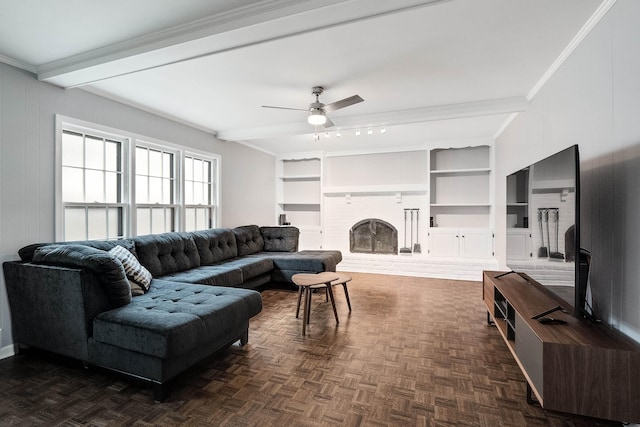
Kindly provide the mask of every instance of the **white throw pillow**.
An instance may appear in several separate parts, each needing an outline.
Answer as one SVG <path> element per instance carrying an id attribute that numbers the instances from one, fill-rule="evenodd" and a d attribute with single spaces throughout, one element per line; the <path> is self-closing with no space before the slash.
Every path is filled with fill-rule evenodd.
<path id="1" fill-rule="evenodd" d="M 127 278 L 129 279 L 132 292 L 132 295 L 140 295 L 139 290 L 135 289 L 136 285 L 142 289 L 143 293 L 145 293 L 149 290 L 152 278 L 151 274 L 144 266 L 143 267 L 132 253 L 122 246 L 117 245 L 108 252 L 121 261 L 123 265 Z"/>

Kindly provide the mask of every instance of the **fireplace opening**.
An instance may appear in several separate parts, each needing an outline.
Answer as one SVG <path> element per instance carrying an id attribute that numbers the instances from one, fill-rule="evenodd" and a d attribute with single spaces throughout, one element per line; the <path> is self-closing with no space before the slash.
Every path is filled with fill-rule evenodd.
<path id="1" fill-rule="evenodd" d="M 398 251 L 398 235 L 397 230 L 394 226 L 383 220 L 374 218 L 369 218 L 360 221 L 353 225 L 349 231 L 350 237 L 350 251 L 353 253 L 393 254 L 397 255 Z"/>

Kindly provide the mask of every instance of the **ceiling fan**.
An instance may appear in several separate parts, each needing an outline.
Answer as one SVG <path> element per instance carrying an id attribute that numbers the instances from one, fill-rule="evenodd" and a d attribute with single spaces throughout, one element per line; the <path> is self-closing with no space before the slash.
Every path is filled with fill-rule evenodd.
<path id="1" fill-rule="evenodd" d="M 331 127 L 335 124 L 326 116 L 326 113 L 350 106 L 357 103 L 364 101 L 358 94 L 329 104 L 324 104 L 319 101 L 319 96 L 323 93 L 324 88 L 320 86 L 316 86 L 312 88 L 312 93 L 316 98 L 315 102 L 312 102 L 307 109 L 282 107 L 263 105 L 262 107 L 267 108 L 291 110 L 304 111 L 309 112 L 308 123 L 315 126 Z"/>

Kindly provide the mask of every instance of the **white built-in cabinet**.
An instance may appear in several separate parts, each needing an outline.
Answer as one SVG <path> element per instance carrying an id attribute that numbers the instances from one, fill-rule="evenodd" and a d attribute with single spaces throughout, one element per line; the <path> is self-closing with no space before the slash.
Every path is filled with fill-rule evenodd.
<path id="1" fill-rule="evenodd" d="M 281 215 L 285 215 L 287 222 L 300 229 L 299 250 L 322 248 L 321 196 L 322 180 L 322 155 L 307 153 L 303 155 L 281 157 L 276 159 L 276 222 L 280 222 Z"/>
<path id="2" fill-rule="evenodd" d="M 531 172 L 529 169 L 524 169 L 507 177 L 507 191 L 506 195 L 507 209 L 507 230 L 506 243 L 507 253 L 506 258 L 509 260 L 527 260 L 531 259 L 533 255 L 532 250 L 533 245 L 530 221 L 529 195 L 530 191 L 529 176 Z"/>
<path id="3" fill-rule="evenodd" d="M 323 200 L 328 197 L 341 197 L 348 205 L 352 196 L 364 195 L 393 196 L 400 210 L 404 207 L 403 203 L 405 196 L 420 197 L 423 202 L 416 201 L 409 207 L 421 207 L 420 230 L 427 230 L 427 252 L 423 249 L 422 254 L 433 256 L 471 258 L 492 258 L 494 253 L 492 178 L 492 150 L 490 145 L 427 149 L 417 152 L 401 153 L 380 153 L 361 156 L 331 154 L 326 156 L 321 152 L 281 155 L 276 158 L 276 222 L 282 214 L 286 215 L 286 220 L 301 230 L 299 249 L 318 249 L 323 247 L 323 216 L 328 213 L 324 211 Z M 398 229 L 399 246 L 403 245 L 401 225 Z M 422 169 L 414 164 L 419 160 L 422 165 L 428 162 L 428 167 Z"/>
<path id="4" fill-rule="evenodd" d="M 473 258 L 489 258 L 493 256 L 492 206 L 491 175 L 492 170 L 491 147 L 486 145 L 471 147 L 432 149 L 430 153 L 430 209 L 429 254 L 435 256 Z"/>

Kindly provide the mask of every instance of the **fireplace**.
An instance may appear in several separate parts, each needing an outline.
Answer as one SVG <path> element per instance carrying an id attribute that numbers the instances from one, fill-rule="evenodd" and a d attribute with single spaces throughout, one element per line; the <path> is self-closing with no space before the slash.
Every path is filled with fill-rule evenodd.
<path id="1" fill-rule="evenodd" d="M 397 229 L 392 225 L 380 219 L 370 218 L 358 222 L 349 230 L 350 240 L 350 251 L 354 253 L 394 254 L 398 254 L 398 236 Z"/>

